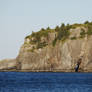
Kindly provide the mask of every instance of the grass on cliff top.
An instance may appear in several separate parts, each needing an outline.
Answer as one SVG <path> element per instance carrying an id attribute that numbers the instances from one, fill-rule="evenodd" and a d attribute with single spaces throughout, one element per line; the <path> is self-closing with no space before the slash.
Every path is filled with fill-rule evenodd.
<path id="1" fill-rule="evenodd" d="M 81 33 L 80 34 L 80 38 L 86 37 L 85 36 L 85 34 L 90 35 L 92 35 L 92 22 L 90 22 L 86 21 L 86 22 L 83 23 L 85 24 L 77 24 L 77 23 L 70 25 L 69 24 L 65 25 L 64 22 L 61 26 L 57 26 L 53 29 L 52 29 L 49 27 L 45 29 L 43 27 L 40 31 L 36 32 L 31 32 L 33 33 L 25 38 L 25 39 L 29 38 L 30 39 L 30 43 L 32 44 L 36 44 L 36 42 L 38 46 L 37 47 L 37 48 L 41 48 L 47 45 L 44 45 L 44 44 L 39 41 L 41 41 L 41 37 L 43 37 L 48 38 L 48 34 L 52 32 L 57 32 L 57 34 L 55 38 L 52 43 L 52 44 L 54 47 L 57 41 L 58 40 L 62 40 L 63 41 L 67 39 L 68 39 L 68 38 L 70 34 L 70 29 L 74 29 L 78 27 L 84 27 L 88 28 L 88 30 L 86 33 L 85 30 L 82 29 Z M 74 38 L 71 38 L 71 40 L 76 39 L 76 37 L 72 37 Z M 31 40 L 31 38 L 34 38 L 34 40 Z"/>
<path id="2" fill-rule="evenodd" d="M 25 38 L 25 39 L 29 38 L 30 39 L 33 37 L 37 38 L 43 37 L 41 36 L 46 37 L 48 36 L 48 33 L 55 32 L 55 29 L 50 29 L 50 27 L 49 27 L 46 29 L 42 28 L 40 31 L 36 32 L 31 32 L 33 33 Z M 39 36 L 40 37 L 38 37 L 38 36 Z"/>
<path id="3" fill-rule="evenodd" d="M 60 29 L 61 27 L 65 27 L 66 30 L 78 28 L 76 27 L 82 27 L 82 26 L 86 27 L 90 26 L 89 27 L 91 26 L 92 28 L 92 22 L 90 22 L 86 21 L 86 22 L 83 23 L 85 24 L 79 24 L 77 23 L 70 25 L 69 24 L 65 25 L 64 23 L 60 26 L 57 26 L 53 29 L 52 29 L 49 27 L 45 29 L 43 28 L 37 32 L 32 32 L 32 34 L 24 38 L 26 39 L 27 38 L 31 38 L 37 36 L 35 35 L 43 36 L 47 36 L 49 32 L 56 32 L 60 31 Z"/>
<path id="4" fill-rule="evenodd" d="M 84 29 L 81 29 L 80 36 L 80 38 L 84 38 L 87 33 L 88 36 L 92 35 L 92 22 L 90 22 L 86 21 L 84 24 L 84 26 L 88 29 L 86 33 Z"/>

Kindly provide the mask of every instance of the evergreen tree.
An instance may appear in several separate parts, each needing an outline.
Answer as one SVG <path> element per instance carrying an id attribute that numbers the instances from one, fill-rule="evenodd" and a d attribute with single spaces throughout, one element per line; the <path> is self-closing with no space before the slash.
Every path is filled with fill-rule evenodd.
<path id="1" fill-rule="evenodd" d="M 50 27 L 47 27 L 47 30 L 50 30 Z"/>
<path id="2" fill-rule="evenodd" d="M 58 27 L 60 26 L 56 26 L 55 31 L 58 32 L 60 28 Z"/>

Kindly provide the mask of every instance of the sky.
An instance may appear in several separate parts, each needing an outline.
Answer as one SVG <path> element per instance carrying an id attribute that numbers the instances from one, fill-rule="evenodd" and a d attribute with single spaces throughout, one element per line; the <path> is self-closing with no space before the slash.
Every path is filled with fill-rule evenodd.
<path id="1" fill-rule="evenodd" d="M 30 35 L 32 31 L 38 31 L 42 28 L 47 28 L 48 26 L 52 28 L 53 28 L 57 25 L 61 25 L 61 23 L 66 23 L 64 24 L 70 23 L 68 24 L 79 23 L 84 23 L 86 20 L 91 21 L 92 21 L 92 0 L 0 0 L 0 60 L 3 59 L 12 58 L 16 58 L 18 55 L 20 48 L 24 42 L 24 38 L 28 35 Z"/>

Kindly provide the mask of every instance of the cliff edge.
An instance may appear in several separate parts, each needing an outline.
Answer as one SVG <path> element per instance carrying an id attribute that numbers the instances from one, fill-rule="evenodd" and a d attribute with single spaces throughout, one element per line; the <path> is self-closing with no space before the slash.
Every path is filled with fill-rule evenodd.
<path id="1" fill-rule="evenodd" d="M 80 72 L 92 72 L 92 22 L 86 22 L 83 24 L 75 24 L 71 25 L 67 24 L 67 25 L 62 24 L 60 27 L 58 26 L 57 25 L 55 29 L 48 28 L 46 29 L 42 28 L 39 32 L 32 32 L 32 34 L 26 37 L 24 43 L 21 47 L 19 53 L 19 55 L 15 58 L 17 59 L 11 60 L 6 60 L 0 61 L 0 69 L 2 70 L 6 70 L 23 71 L 38 71 L 36 72 L 43 71 L 60 72 L 74 72 L 74 67 L 75 67 L 77 63 L 80 58 L 82 59 L 79 69 Z"/>

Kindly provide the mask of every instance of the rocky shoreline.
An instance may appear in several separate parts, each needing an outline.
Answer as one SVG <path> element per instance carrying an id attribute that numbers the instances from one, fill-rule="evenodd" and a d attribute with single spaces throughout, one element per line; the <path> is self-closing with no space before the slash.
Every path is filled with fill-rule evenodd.
<path id="1" fill-rule="evenodd" d="M 67 72 L 65 73 L 70 72 L 74 73 L 76 71 L 74 69 L 68 70 L 69 69 L 65 70 L 22 70 L 10 69 L 4 69 L 0 70 L 0 72 Z M 92 73 L 92 70 L 83 70 L 79 69 L 78 73 L 79 72 L 84 73 L 82 72 L 87 73 L 85 72 L 89 73 Z"/>

